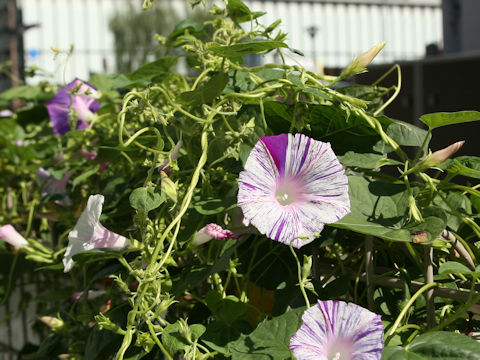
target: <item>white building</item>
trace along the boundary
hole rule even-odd
[[[329,67],[343,67],[356,55],[365,51],[378,42],[386,40],[388,44],[376,62],[391,62],[397,60],[409,60],[424,57],[426,44],[442,42],[442,16],[440,0],[375,0],[245,0],[252,10],[262,10],[268,13],[260,19],[263,23],[269,24],[280,18],[282,22],[281,29],[289,34],[289,45],[304,52],[306,57],[300,61],[311,68],[313,64]],[[17,0],[23,12],[23,24],[39,24],[39,26],[25,32],[24,39],[27,65],[36,65],[54,74],[57,81],[68,81],[75,77],[88,78],[90,73],[115,71],[114,40],[107,24],[116,11],[128,11],[128,0]],[[165,6],[173,7],[180,17],[185,16],[188,6],[185,0],[157,0]],[[65,68],[65,79],[63,79],[65,57],[59,57],[54,61],[54,52],[49,48],[52,46],[66,50],[73,44],[75,49]],[[309,35],[308,28],[317,29],[314,39]],[[137,0],[140,8],[141,0]]]

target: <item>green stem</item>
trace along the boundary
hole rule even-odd
[[[310,303],[303,284],[302,273],[302,267],[298,258],[294,250],[292,245],[290,243],[289,247],[295,259],[297,266],[297,274],[299,281],[299,286],[305,301],[307,308],[310,308]]]
[[[156,334],[152,324],[149,319],[148,321],[147,319],[147,324],[150,332],[154,341],[161,350],[168,360],[173,360],[173,358],[165,348],[158,338]]]
[[[411,298],[402,310],[393,325],[390,329],[386,335],[388,337],[392,336],[396,331],[399,326],[400,323],[406,314],[408,310],[413,304],[420,295],[431,288],[439,286],[439,284],[434,282],[432,282],[421,287]]]

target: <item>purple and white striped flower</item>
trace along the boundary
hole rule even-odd
[[[120,250],[130,245],[130,240],[105,228],[99,221],[101,214],[104,200],[104,196],[97,194],[89,197],[86,207],[80,216],[74,228],[68,235],[69,242],[63,259],[64,267],[64,272],[69,272],[74,265],[73,255],[95,249],[105,249]]]
[[[319,301],[316,305],[306,310],[302,316],[303,324],[291,338],[289,347],[296,360],[380,360],[383,347],[383,326],[380,316],[355,304],[341,301]]]
[[[46,106],[53,126],[54,133],[58,135],[63,135],[71,130],[70,123],[72,119],[72,112],[75,112],[76,124],[76,129],[82,130],[88,127],[88,122],[92,115],[98,111],[100,102],[97,100],[99,95],[95,87],[88,83],[79,79],[75,79],[65,87],[61,88],[51,100],[47,102]]]
[[[344,173],[344,169],[336,157],[329,143],[324,143],[310,138],[302,134],[282,134],[260,138],[252,150],[245,165],[245,170],[239,174],[239,183],[238,204],[241,208],[245,217],[263,234],[272,239],[298,248],[314,240],[323,229],[324,224],[335,222],[350,212],[350,204],[348,194],[348,180]]]

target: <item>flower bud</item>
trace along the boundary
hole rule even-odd
[[[64,321],[60,318],[53,317],[49,316],[42,316],[38,319],[46,325],[53,330],[58,330],[63,328],[65,324],[64,325]]]
[[[462,147],[465,141],[459,141],[443,149],[430,154],[424,159],[418,163],[415,167],[417,170],[422,171],[436,166],[444,162],[448,159]]]
[[[221,239],[226,239],[232,237],[234,234],[230,230],[226,230],[217,224],[213,223],[207,225],[198,231],[195,235],[193,241],[193,245],[198,246],[204,243],[209,242],[212,238]]]

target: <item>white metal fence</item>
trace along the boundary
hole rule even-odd
[[[309,68],[319,64],[328,67],[337,67],[344,66],[355,56],[381,41],[386,40],[388,44],[377,61],[386,62],[415,59],[424,56],[426,44],[440,42],[442,38],[442,17],[440,0],[395,1],[339,0],[245,0],[253,10],[260,10],[268,12],[260,21],[268,24],[280,18],[282,22],[282,30],[289,34],[289,45],[304,52],[306,57],[300,61]],[[66,81],[75,77],[88,78],[89,73],[115,71],[114,40],[109,28],[108,24],[115,12],[128,10],[128,0],[18,0],[23,12],[23,22],[27,25],[38,24],[39,26],[26,31],[24,37],[27,65],[36,65],[58,75],[56,80],[62,80],[64,59],[58,59],[54,63],[51,45],[66,50],[71,44],[75,44],[75,51],[68,63],[65,74]],[[187,14],[188,0],[158,0],[161,5],[173,8],[181,19]],[[308,29],[313,27],[317,30],[314,39],[309,35]]]

